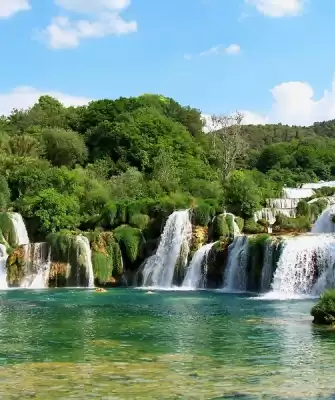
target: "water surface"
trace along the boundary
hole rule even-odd
[[[233,398],[256,399],[335,399],[334,375],[335,330],[313,328],[309,314],[314,300],[261,301],[242,294],[230,294],[206,291],[192,292],[158,292],[151,294],[141,290],[112,289],[105,293],[86,290],[54,290],[38,291],[14,290],[0,293],[0,399],[229,399]]]

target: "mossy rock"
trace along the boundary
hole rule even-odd
[[[232,238],[226,238],[214,244],[209,253],[207,257],[207,288],[219,288],[223,286],[224,282],[224,275],[228,257],[228,248],[232,241]]]
[[[266,232],[266,228],[258,223],[252,218],[245,220],[244,231],[244,233],[249,234],[257,234],[264,233]]]
[[[247,273],[248,279],[247,286],[248,290],[253,291],[259,291],[261,287],[261,282],[262,270],[264,262],[264,257],[266,242],[270,239],[270,235],[266,234],[260,234],[258,235],[250,236],[248,239],[248,258]]]
[[[122,225],[114,230],[114,234],[117,241],[121,249],[122,253],[131,265],[137,260],[140,253],[140,247],[142,240],[141,230],[134,228],[127,225]]]
[[[229,227],[227,221],[226,215],[224,214],[219,214],[221,215],[216,216],[214,222],[214,240],[218,239],[219,238],[226,238],[230,236],[229,231]]]
[[[330,289],[332,290],[327,290],[321,295],[319,300],[314,306],[311,311],[311,315],[314,317],[313,322],[314,324],[323,325],[335,325],[335,289]]]
[[[7,243],[12,247],[14,248],[16,247],[18,243],[18,239],[16,235],[13,222],[11,217],[9,213],[4,212],[0,212],[0,227],[2,234],[3,237],[6,243]]]
[[[25,255],[26,255],[24,247],[21,246],[11,251],[7,259],[6,265],[7,269],[7,279],[9,287],[19,287],[21,282],[26,274],[27,261]]]

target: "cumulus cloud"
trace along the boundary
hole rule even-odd
[[[188,54],[184,54],[184,59],[189,60],[197,56],[200,57],[218,56],[221,55],[236,55],[240,53],[241,49],[239,45],[237,44],[230,44],[229,46],[225,47],[226,46],[219,44],[221,45],[214,46],[207,50],[203,51],[196,55]]]
[[[22,11],[27,11],[31,9],[30,3],[29,0],[0,0],[0,18],[8,18],[12,16],[16,13]]]
[[[314,91],[312,87],[309,83],[296,81],[280,83],[270,90],[272,97],[272,103],[268,111],[262,114],[246,110],[239,110],[244,116],[242,123],[244,124],[261,125],[269,123],[280,123],[289,125],[306,126],[312,125],[313,123],[335,119],[335,78],[334,76],[330,89],[324,91],[323,95],[318,99],[314,98]],[[206,131],[211,128],[210,116],[204,113],[203,117],[206,124]]]
[[[120,35],[132,33],[137,31],[137,25],[136,21],[127,21],[119,14],[130,6],[130,0],[96,0],[92,1],[84,0],[55,0],[57,5],[66,11],[87,16],[83,19],[73,19],[67,16],[61,16],[53,18],[50,24],[44,30],[41,36],[51,48],[55,49],[68,48],[74,48],[78,46],[81,40],[91,38],[101,38],[110,35]]]
[[[301,13],[305,4],[306,0],[245,0],[245,3],[254,6],[261,13],[266,16],[273,17],[297,16]]]
[[[72,96],[61,92],[53,91],[42,91],[32,87],[26,86],[20,86],[8,92],[4,93],[0,93],[0,115],[9,115],[14,108],[19,109],[24,109],[28,108],[32,106],[36,103],[40,96],[49,95],[57,99],[66,106],[77,106],[89,104],[90,98]]]

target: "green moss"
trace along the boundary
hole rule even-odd
[[[229,237],[229,225],[228,227],[226,216],[223,214],[221,214],[217,216],[214,221],[214,236],[216,239],[219,238],[224,238]]]
[[[244,219],[240,217],[237,216],[236,218],[235,216],[235,220],[239,228],[240,232],[242,232],[244,228]]]
[[[7,267],[7,279],[9,286],[18,287],[20,283],[24,277],[26,272],[26,266],[25,251],[22,245],[14,250],[12,250],[8,257],[6,265]]]
[[[311,310],[311,314],[314,318],[313,323],[323,325],[335,325],[335,289],[325,291],[321,296],[319,300]]]
[[[132,226],[139,229],[143,231],[145,229],[148,227],[150,221],[150,217],[148,215],[144,214],[135,214],[131,216],[129,221]]]
[[[108,202],[105,206],[102,212],[102,221],[104,226],[107,227],[111,227],[114,225],[118,210],[116,205],[112,202]]]
[[[123,264],[122,253],[119,244],[116,242],[114,242],[112,246],[113,256],[113,262],[114,266],[112,275],[114,276],[112,277],[117,277],[121,275],[123,272]]]
[[[128,260],[132,263],[135,262],[138,256],[141,242],[141,234],[140,230],[126,225],[124,225],[115,229],[114,233],[116,239]]]
[[[2,212],[1,214],[0,212],[0,227],[3,237],[8,244],[13,247],[16,247],[18,241],[14,228],[13,222],[11,218],[9,213]]]
[[[96,252],[92,252],[92,261],[95,279],[96,278],[100,284],[105,284],[109,280],[112,275],[113,269],[113,257],[110,256],[112,255]]]
[[[248,264],[247,268],[248,284],[247,283],[248,290],[256,291],[260,290],[262,270],[263,266],[264,254],[267,241],[271,239],[270,235],[266,234],[261,234],[257,235],[248,237]]]
[[[64,263],[69,263],[72,253],[76,250],[75,239],[75,235],[68,231],[61,231],[61,232],[49,234],[46,239],[48,243],[51,248],[51,257],[52,261]]]

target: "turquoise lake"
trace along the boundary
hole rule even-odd
[[[229,294],[212,291],[165,291],[149,294],[145,291],[133,289],[111,289],[105,293],[76,289],[38,291],[13,290],[0,293],[0,399],[235,399],[335,399],[335,331],[312,326],[310,312],[314,300],[266,301],[242,294]]]

